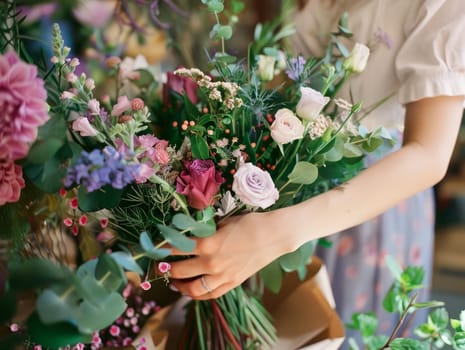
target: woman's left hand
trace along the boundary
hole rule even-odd
[[[176,250],[171,251],[173,255],[189,255],[194,257],[183,260],[172,262],[170,273],[172,283],[182,294],[198,300],[205,300],[219,297],[236,287],[264,267],[280,256],[292,250],[289,246],[289,237],[279,230],[279,226],[273,225],[273,218],[279,215],[279,211],[262,213],[250,213],[229,218],[220,224],[217,232],[208,238],[195,238],[196,244],[195,251],[188,253]]]

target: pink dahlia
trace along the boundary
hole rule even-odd
[[[22,168],[18,165],[11,161],[0,161],[0,206],[8,203],[12,203],[18,201],[20,197],[21,189],[25,187],[25,182],[22,175]]]
[[[16,160],[25,157],[29,150],[30,144],[36,139],[38,127],[44,124],[48,119],[47,107],[46,103],[47,93],[44,87],[44,81],[37,76],[37,70],[36,66],[21,61],[14,51],[10,51],[3,55],[0,55],[0,110],[2,113],[0,116],[0,159],[7,159]]]

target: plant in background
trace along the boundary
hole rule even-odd
[[[219,221],[229,216],[252,210],[270,210],[294,204],[339,185],[362,170],[365,155],[391,139],[384,129],[368,131],[356,121],[361,106],[332,98],[343,82],[363,65],[366,55],[348,58],[349,53],[338,43],[339,55],[331,49],[323,59],[294,57],[280,48],[280,40],[292,34],[292,28],[278,22],[258,27],[245,59],[239,59],[227,51],[225,42],[232,37],[236,14],[244,7],[236,0],[231,12],[226,11],[222,0],[202,0],[216,21],[209,35],[220,47],[209,58],[208,74],[197,68],[182,68],[168,73],[163,95],[156,94],[159,82],[150,70],[126,63],[119,57],[107,57],[103,74],[114,79],[116,89],[99,97],[93,77],[78,71],[79,59],[70,56],[58,25],[53,26],[53,67],[41,70],[48,91],[49,121],[41,127],[25,162],[21,164],[29,185],[41,193],[33,199],[44,205],[31,218],[61,231],[71,230],[78,242],[81,254],[87,249],[91,230],[73,229],[87,225],[88,218],[97,225],[97,232],[108,228],[113,245],[80,256],[77,268],[72,269],[46,258],[15,259],[8,265],[9,278],[0,292],[0,304],[8,306],[0,321],[9,321],[16,311],[14,301],[25,292],[33,292],[35,307],[17,335],[52,348],[91,341],[94,334],[109,326],[128,309],[122,293],[128,271],[140,274],[142,281],[141,288],[148,289],[155,278],[153,266],[172,260],[167,244],[188,254],[195,248],[193,237],[204,237],[214,234]],[[228,348],[251,349],[273,345],[276,336],[272,321],[260,302],[261,288],[250,288],[246,283],[218,299],[204,302],[194,301],[187,305],[185,328],[179,346],[188,349]],[[317,242],[309,242],[296,251],[279,258],[259,273],[259,281],[275,292],[279,291],[284,272],[297,270],[302,278]],[[60,199],[74,211],[74,217],[42,200],[51,197]],[[275,87],[268,86],[273,75],[283,75],[282,83]],[[342,22],[337,36],[351,35]]]
[[[377,334],[378,321],[374,313],[357,313],[352,316],[352,323],[348,327],[359,331],[362,339],[363,349],[372,350],[390,349],[397,350],[416,350],[441,349],[445,346],[449,346],[456,350],[465,350],[465,310],[461,312],[458,319],[450,319],[447,310],[443,307],[444,303],[440,301],[417,302],[418,290],[423,289],[424,268],[408,266],[403,270],[389,255],[386,259],[387,264],[394,276],[395,280],[384,298],[383,306],[386,311],[399,314],[399,320],[392,330],[391,335]],[[413,332],[418,338],[407,338],[398,336],[402,326],[415,311],[424,308],[436,308],[428,314],[427,322],[418,326]],[[349,339],[350,349],[355,350],[361,349],[354,339]]]

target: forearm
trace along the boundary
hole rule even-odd
[[[414,194],[431,186],[439,180],[440,176],[430,170],[435,168],[427,154],[413,147],[407,146],[370,167],[348,182],[330,191],[290,208],[283,209],[281,215],[288,218],[279,220],[288,224],[290,233],[295,232],[296,243],[298,246],[309,240],[327,236],[364,222],[387,210],[402,200]]]
[[[292,207],[282,209],[271,215],[276,225],[280,225],[290,235],[291,250],[308,241],[333,234],[361,223],[382,213],[404,199],[437,183],[445,175],[460,124],[462,109],[462,98],[440,97],[410,106],[406,120],[405,145],[362,172],[344,185]],[[430,126],[418,127],[419,123],[425,124],[426,120]]]

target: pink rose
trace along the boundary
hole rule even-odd
[[[119,96],[118,99],[117,104],[114,105],[111,114],[113,116],[119,116],[125,112],[131,109],[131,104],[127,96]]]
[[[0,206],[8,203],[12,203],[18,201],[20,197],[21,189],[25,187],[25,182],[22,175],[22,168],[18,165],[12,161],[2,160],[0,162]]]
[[[177,192],[186,196],[189,205],[193,208],[202,210],[214,203],[214,198],[218,191],[221,185],[226,180],[222,177],[220,172],[215,169],[215,166],[212,160],[197,160],[185,163],[185,168],[176,179],[176,190]]]
[[[286,144],[303,137],[304,130],[304,126],[299,118],[298,119],[291,110],[286,108],[282,108],[277,111],[275,115],[275,119],[271,126],[271,136],[276,143],[281,144]]]
[[[194,104],[198,103],[198,98],[197,94],[198,86],[192,79],[178,75],[176,75],[172,72],[167,72],[167,80],[163,87],[163,99],[164,103],[168,103],[170,99],[169,97],[171,92],[175,92],[179,94],[186,94],[190,101]]]
[[[265,209],[274,204],[279,197],[279,193],[275,186],[269,173],[259,168],[251,163],[243,163],[234,175],[232,189],[240,200],[245,204],[255,207],[259,207]]]
[[[96,136],[98,135],[98,131],[90,124],[89,120],[85,117],[78,117],[72,124],[72,129],[75,131],[79,132],[81,136]]]
[[[296,107],[296,113],[300,118],[311,121],[315,120],[320,114],[323,108],[329,101],[329,97],[324,96],[318,91],[308,87],[300,87],[301,97]]]

